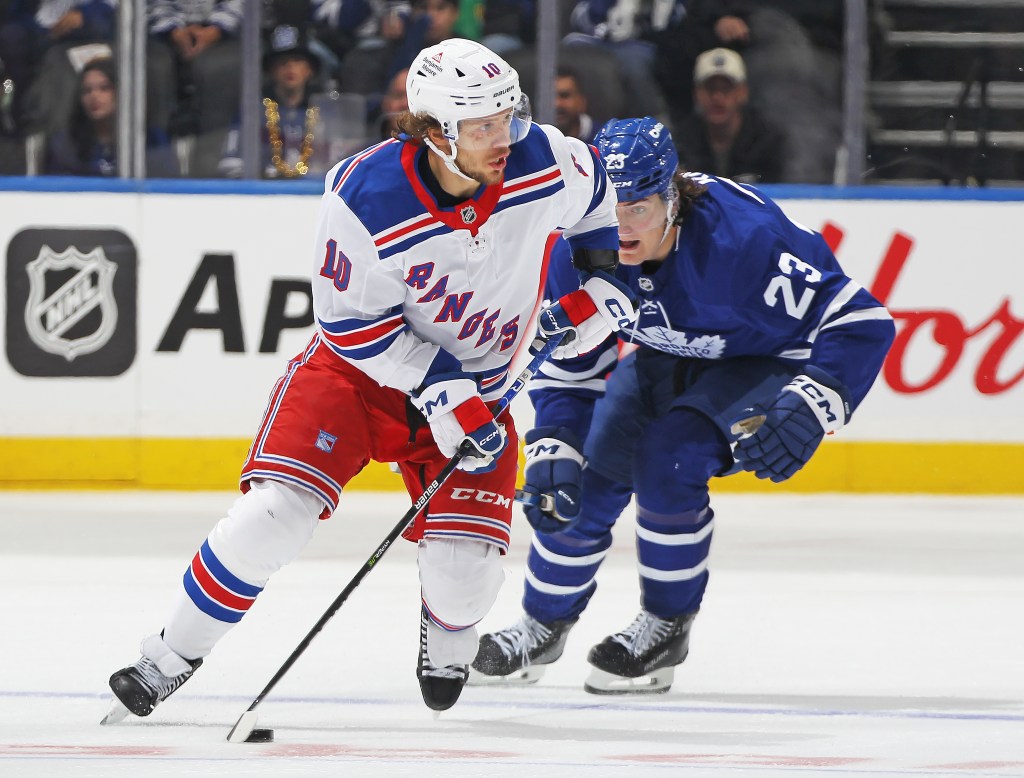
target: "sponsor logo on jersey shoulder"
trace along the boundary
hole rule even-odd
[[[29,229],[18,233],[9,244],[6,269],[7,293],[7,318],[6,347],[8,359],[17,372],[31,376],[109,376],[122,374],[134,361],[136,341],[136,259],[134,247],[125,234],[112,230]]]

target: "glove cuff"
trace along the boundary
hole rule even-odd
[[[845,425],[850,415],[849,404],[841,387],[834,388],[815,380],[807,375],[798,375],[782,389],[796,394],[805,401],[826,433],[837,431]],[[822,371],[816,371],[820,376]]]
[[[455,407],[454,412],[455,418],[465,432],[470,433],[489,423],[494,421],[494,417],[478,394],[474,394],[463,403]]]
[[[598,312],[593,298],[583,289],[562,296],[558,301],[569,320],[573,326],[578,326],[586,320]]]
[[[597,311],[613,331],[623,330],[629,327],[637,318],[637,307],[635,298],[628,286],[606,273],[596,272],[584,282],[582,288],[589,296]]]
[[[582,447],[577,436],[569,428],[549,426],[536,428],[529,431],[524,438],[524,453],[528,463],[549,459],[569,459],[578,463],[582,467],[586,462],[580,451]]]
[[[431,376],[431,383],[423,387],[411,397],[411,401],[429,422],[443,414],[452,412],[464,403],[474,397],[479,398],[476,382],[464,373],[453,373]]]

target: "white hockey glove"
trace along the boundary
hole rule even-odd
[[[552,357],[556,359],[572,358],[597,348],[610,334],[630,326],[636,318],[637,310],[634,296],[627,286],[612,276],[601,271],[595,271],[584,283],[581,289],[563,296],[556,303],[540,311],[538,324],[542,335],[548,338],[561,331],[566,333],[560,345],[552,351]]]
[[[807,372],[815,376],[799,375],[786,385],[766,411],[763,424],[752,434],[737,441],[734,454],[744,470],[753,471],[758,478],[779,482],[787,480],[806,464],[814,453],[827,432],[832,432],[844,426],[850,414],[846,388],[821,371],[808,367]]]
[[[506,447],[507,439],[504,426],[497,423],[479,394],[476,383],[467,373],[446,373],[429,377],[428,382],[410,398],[430,424],[431,432],[440,451],[447,457],[453,457],[465,440],[473,450],[460,461],[459,468],[465,471],[483,473],[494,469],[500,456]]]

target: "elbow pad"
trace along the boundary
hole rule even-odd
[[[573,266],[578,270],[591,274],[599,270],[613,276],[619,262],[617,249],[579,248],[573,251],[572,260]]]

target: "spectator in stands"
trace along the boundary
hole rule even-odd
[[[403,112],[408,110],[408,101],[406,87],[408,68],[404,68],[395,74],[381,100],[379,112],[375,118],[374,125],[378,130],[378,137],[382,140],[393,137],[392,133],[397,130],[396,118]]]
[[[496,53],[503,55],[534,43],[536,38],[536,17],[537,3],[533,0],[486,0],[483,11],[483,18],[480,32],[482,43]]]
[[[376,104],[396,73],[407,66],[422,49],[452,37],[460,14],[460,0],[414,0],[411,6],[405,9],[399,6],[386,8],[380,20],[380,36],[374,43],[368,40],[351,51],[345,59],[341,71],[341,91],[367,95],[371,104]]]
[[[316,115],[310,105],[311,87],[320,66],[319,59],[309,50],[307,33],[292,25],[279,25],[271,31],[265,46],[263,69],[267,79],[260,115],[265,117],[261,138],[261,171],[264,178],[300,178],[308,174],[315,144],[325,143],[327,139],[315,138]],[[217,171],[225,177],[238,178],[242,173],[240,130],[237,124],[228,134],[223,157]]]
[[[726,177],[745,183],[773,183],[782,180],[783,165],[787,154],[783,137],[748,103],[749,93],[745,66],[741,55],[729,49],[717,48],[703,53],[697,58],[693,76],[696,111],[681,123],[676,132],[682,164],[688,169]]]
[[[112,177],[118,175],[117,154],[117,70],[114,60],[100,57],[85,64],[78,79],[78,93],[75,98],[67,129],[56,132],[48,141],[43,172],[53,175],[91,176]],[[147,170],[153,177],[174,177],[177,173],[176,161],[165,136],[154,133],[147,139]]]
[[[589,143],[593,140],[596,131],[591,116],[587,113],[588,103],[587,98],[582,89],[578,75],[573,69],[560,65],[556,75],[554,93],[555,126],[567,136],[574,137]]]
[[[10,110],[14,133],[51,132],[63,126],[67,119],[67,106],[71,104],[78,73],[85,59],[94,57],[100,50],[90,48],[90,53],[76,58],[72,50],[102,44],[109,55],[113,35],[116,0],[7,0],[5,13],[0,13],[0,58],[4,63],[13,88],[13,103]]]
[[[240,45],[237,36],[241,20],[243,0],[149,0],[148,93],[151,123],[161,127],[171,127],[171,135],[196,135],[196,148],[192,173],[200,177],[215,175],[226,135],[238,112],[241,77]]]
[[[844,0],[688,0],[687,5],[692,34],[700,41],[713,40],[706,47],[725,46],[742,52],[748,68],[753,103],[766,119],[779,128],[787,138],[790,153],[784,164],[783,181],[806,183],[831,183],[834,179],[836,154],[842,135],[842,47],[844,24]],[[672,63],[659,61],[659,67],[670,68]]]
[[[631,114],[661,115],[665,113],[665,102],[653,77],[656,42],[659,36],[677,28],[686,16],[685,0],[671,0],[661,3],[639,3],[634,0],[579,0],[572,12],[570,24],[572,30],[562,41],[569,46],[596,46],[613,55],[622,73],[631,102]]]

